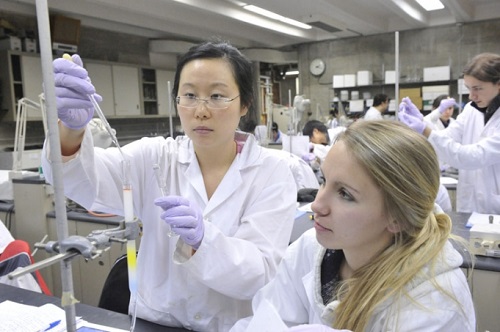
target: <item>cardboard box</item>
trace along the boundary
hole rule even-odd
[[[24,38],[23,41],[23,51],[27,52],[36,53],[37,51],[36,40],[34,39]]]
[[[464,80],[465,79],[461,78],[459,80],[458,78],[457,89],[457,93],[460,95],[468,94],[470,93],[469,89],[465,86]]]
[[[396,76],[395,71],[385,71],[385,84],[395,84],[396,78]]]
[[[354,74],[347,74],[345,75],[344,76],[344,87],[355,87],[356,85],[356,75]]]
[[[370,71],[358,71],[357,74],[357,85],[360,86],[372,85],[373,83],[373,73]]]
[[[340,93],[340,100],[343,101],[347,101],[349,98],[349,94],[348,90],[341,90]]]
[[[333,75],[333,88],[343,88],[344,86],[344,75]]]
[[[364,111],[364,101],[362,100],[352,100],[350,101],[349,102],[349,113],[359,113]]]
[[[403,88],[399,90],[399,95],[400,99],[405,98],[403,97],[408,97],[413,100],[413,98],[420,98],[421,96],[421,88]]]
[[[22,48],[21,39],[17,37],[13,36],[9,36],[9,37],[2,39],[0,39],[0,50],[13,50],[22,51]]]
[[[435,67],[425,67],[423,70],[423,80],[424,82],[437,81],[445,81],[450,80],[450,67],[448,66],[439,66]]]

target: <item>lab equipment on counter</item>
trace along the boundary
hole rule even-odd
[[[470,229],[470,235],[469,239],[471,247],[472,252],[476,255],[495,257],[500,257],[500,219],[497,215],[496,220],[492,214],[489,218],[489,222],[485,224],[477,224],[473,225]]]

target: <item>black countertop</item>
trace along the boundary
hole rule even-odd
[[[83,320],[96,324],[127,330],[127,332],[130,328],[130,316],[84,304],[78,303],[75,306],[76,316],[81,316]],[[51,303],[61,307],[61,299],[56,297],[44,295],[44,294],[31,291],[3,284],[0,284],[0,303],[6,300],[36,306],[40,306],[47,303]],[[172,332],[189,331],[185,329],[163,326],[143,320],[138,318],[136,324],[134,332],[152,332],[159,331]]]

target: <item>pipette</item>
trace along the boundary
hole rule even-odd
[[[92,104],[95,111],[101,120],[105,128],[121,155],[122,159],[122,177],[123,175],[122,184],[123,192],[124,210],[125,224],[134,222],[132,188],[130,178],[130,161],[125,158],[118,141],[112,129],[99,105],[92,94],[89,94],[88,97]],[[135,240],[127,240],[127,259],[129,279],[129,287],[131,295],[137,296],[137,282],[136,245]],[[136,318],[136,311],[137,305],[135,302],[130,331],[133,332],[135,328]],[[73,61],[69,54],[64,54],[63,58],[69,61]]]
[[[168,196],[168,193],[165,179],[162,173],[161,166],[160,168],[159,164],[154,164],[153,167],[154,172],[155,176],[158,186],[160,189],[162,196]],[[170,238],[171,237],[176,235],[171,229],[170,225],[166,223],[167,230],[167,234]]]

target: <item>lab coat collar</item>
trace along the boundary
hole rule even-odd
[[[208,199],[200,169],[191,140],[187,138],[181,141],[179,152],[179,162],[186,166],[185,172],[186,178],[202,199],[206,205],[204,211],[204,215],[206,216],[217,207],[222,204],[233,195],[243,182],[242,173],[251,168],[257,167],[262,164],[261,154],[263,153],[263,149],[258,145],[254,136],[241,132],[235,132],[235,141],[244,142],[242,150],[235,158],[233,162],[210,201]]]

